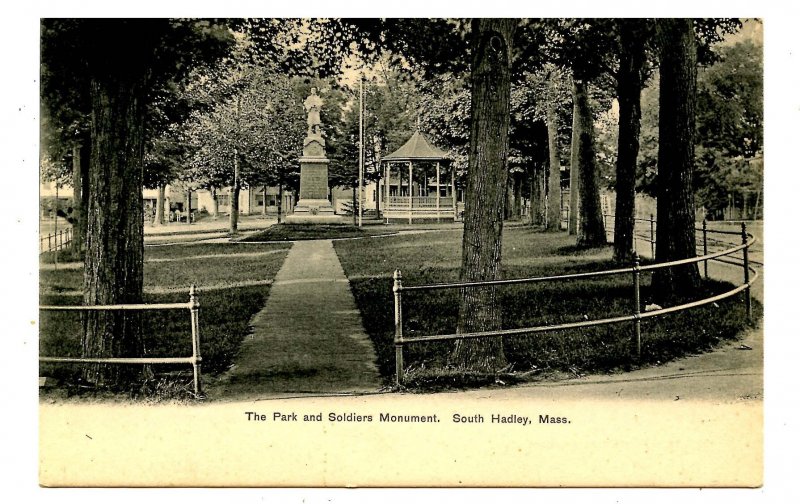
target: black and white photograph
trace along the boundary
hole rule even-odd
[[[773,202],[765,181],[765,138],[765,39],[771,32],[768,17],[626,15],[551,17],[518,16],[262,16],[253,17],[41,15],[38,24],[37,128],[38,178],[37,246],[38,303],[28,329],[38,383],[38,484],[43,487],[624,487],[737,488],[764,492],[765,345],[792,332],[765,323],[765,211]]]

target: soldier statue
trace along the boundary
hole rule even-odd
[[[320,111],[322,104],[322,99],[318,96],[316,87],[311,87],[311,95],[305,100],[304,105],[305,109],[308,113],[308,117],[307,121],[308,125],[308,136],[320,136],[320,126],[321,122],[320,115]]]

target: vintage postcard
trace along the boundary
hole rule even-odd
[[[39,21],[40,75],[38,237],[38,481],[42,487],[761,487],[764,483],[764,207],[764,40],[771,26],[762,18],[618,17],[399,18],[395,17],[103,18],[43,16]]]

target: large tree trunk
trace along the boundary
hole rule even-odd
[[[472,86],[470,144],[460,278],[465,282],[500,279],[504,197],[507,173],[508,137],[510,118],[510,60],[516,21],[512,19],[483,19],[474,20],[472,24]],[[457,329],[459,333],[498,329],[502,324],[499,302],[495,288],[464,288],[461,292]],[[496,372],[507,365],[501,337],[476,339],[457,340],[450,361],[459,369],[491,372]]]
[[[283,208],[284,190],[283,184],[281,175],[280,177],[279,175],[278,190],[277,213],[277,222],[279,225],[282,221]]]
[[[165,210],[165,184],[158,184],[158,190],[156,204],[156,212],[154,225],[159,226],[164,224]]]
[[[574,97],[574,85],[573,87],[573,108],[570,155],[570,174],[569,197],[569,205],[567,229],[569,235],[577,235],[578,232],[580,180],[579,173],[579,154],[578,150],[580,145],[579,138],[579,115],[578,104]]]
[[[218,218],[219,210],[219,203],[218,192],[216,187],[211,187],[212,205],[212,216],[216,219]]]
[[[544,224],[544,213],[542,209],[546,206],[545,198],[545,194],[543,190],[543,186],[541,182],[543,177],[542,168],[539,164],[536,163],[531,166],[530,171],[531,197],[531,217],[530,221],[532,225],[539,226]]]
[[[546,222],[547,206],[547,201],[546,197],[547,189],[547,178],[546,167],[543,165],[539,165],[539,167],[536,178],[538,186],[538,191],[540,195],[538,212],[539,216],[539,225],[544,226]]]
[[[81,208],[82,212],[80,222],[81,242],[82,251],[86,249],[86,238],[88,233],[87,228],[87,214],[90,189],[90,160],[91,162],[90,134],[86,133],[86,140],[81,146],[81,159],[80,163],[81,175]]]
[[[587,247],[605,245],[606,239],[599,194],[598,177],[594,144],[594,130],[593,117],[587,94],[585,81],[574,79],[573,84],[573,97],[577,114],[577,119],[574,123],[577,127],[578,142],[577,153],[577,167],[579,178],[579,220],[577,242],[579,246]]]
[[[558,126],[555,99],[555,93],[551,91],[551,96],[547,99],[546,106],[546,116],[548,140],[549,164],[547,190],[547,209],[545,227],[546,231],[560,231],[561,209],[560,159],[558,145]],[[551,73],[549,86],[552,91],[555,88],[554,77]]]
[[[513,189],[514,179],[512,174],[511,176],[507,176],[506,187],[506,191],[505,214],[505,219],[509,220],[514,218],[514,187]]]
[[[186,214],[187,224],[191,224],[191,220],[192,208],[191,204],[192,190],[191,188],[187,188],[186,195]]]
[[[91,155],[89,179],[90,186],[87,217],[87,248],[84,266],[84,305],[110,305],[142,302],[143,286],[143,206],[142,197],[143,139],[145,79],[120,80],[105,75],[91,80]],[[85,313],[82,347],[84,357],[140,357],[144,353],[140,311],[91,311]],[[118,365],[86,365],[83,378],[92,383],[111,386],[130,383],[138,378],[142,370],[140,366]]]
[[[234,148],[234,181],[229,196],[230,196],[229,205],[230,212],[229,231],[230,234],[236,234],[238,231],[239,203],[240,185],[240,178],[239,155],[238,148]]]
[[[73,146],[73,179],[72,184],[73,188],[72,237],[72,249],[76,256],[85,248],[86,226],[86,211],[88,199],[88,193],[90,153],[87,152],[89,141]]]
[[[263,201],[262,210],[262,214],[265,218],[267,214],[267,187],[265,184],[263,187],[263,198],[262,203]]]
[[[643,82],[642,72],[645,61],[645,21],[629,19],[620,21],[620,66],[618,74],[619,129],[618,140],[618,153],[616,167],[616,199],[614,229],[614,260],[621,263],[628,263],[633,259],[634,245],[633,237],[635,222],[635,178],[639,144],[641,113],[640,99]]]
[[[695,229],[695,213],[693,189],[695,113],[697,66],[696,40],[691,19],[661,19],[656,23],[660,47],[659,137],[656,257],[659,262],[672,261],[696,256]],[[701,283],[697,263],[673,268],[656,270],[653,281],[657,298],[665,302],[671,299],[692,293]]]

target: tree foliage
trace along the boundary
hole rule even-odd
[[[218,96],[206,110],[198,110],[191,114],[181,132],[181,138],[187,144],[186,169],[178,177],[204,188],[218,188],[232,185],[234,181],[234,156],[238,153],[241,169],[241,183],[245,186],[276,185],[279,180],[288,180],[299,168],[298,159],[301,153],[305,124],[300,91],[296,81],[269,69],[248,64],[239,67],[236,72],[224,72],[225,80],[219,80],[217,71],[197,80],[219,88],[214,90],[192,91]]]
[[[737,194],[737,200],[743,192],[756,193],[762,191],[763,175],[763,71],[761,46],[747,40],[733,45],[720,47],[716,52],[717,62],[698,73],[697,157],[696,192],[699,202],[712,214],[719,214],[728,203],[728,194]]]
[[[737,202],[742,190],[758,192],[763,184],[763,58],[761,45],[748,39],[729,45],[719,45],[713,49],[713,62],[698,71],[697,86],[697,114],[695,192],[698,206],[705,207],[708,216],[719,216],[729,202],[729,196],[738,192]],[[659,109],[658,100],[659,77],[657,72],[642,92],[642,120],[641,149],[637,172],[637,189],[648,194],[655,195],[658,187],[657,166]]]
[[[114,42],[125,36],[136,38],[141,49],[134,58],[120,65],[132,71],[144,69],[147,74],[146,100],[147,106],[147,137],[155,138],[172,123],[178,120],[186,105],[175,98],[179,83],[195,67],[217,58],[227,50],[232,40],[231,34],[222,20],[200,20],[178,19],[121,20],[111,23],[105,20],[69,19],[44,19],[41,25],[41,95],[45,120],[42,125],[47,131],[47,152],[54,158],[68,151],[74,144],[88,141],[88,133],[91,116],[90,86],[92,61],[101,63],[120,60],[120,55],[113,52],[120,47]]]

